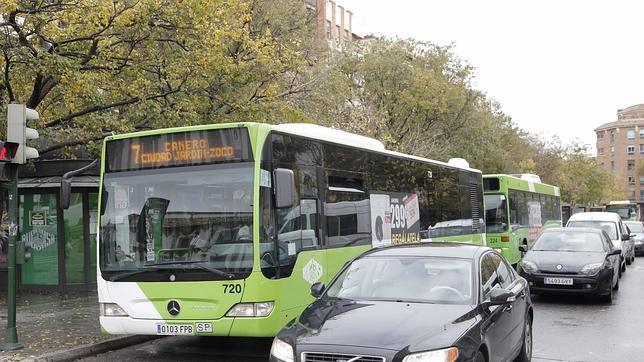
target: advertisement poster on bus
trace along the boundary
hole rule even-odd
[[[419,230],[419,217],[420,219],[418,197],[416,193],[411,194],[390,192],[371,192],[370,198],[372,237],[372,246],[377,247],[400,244],[411,243],[420,241]]]
[[[541,211],[541,206],[540,202],[536,201],[531,201],[527,203],[528,205],[528,209],[529,237],[528,237],[530,245],[534,242],[538,236],[542,226]]]

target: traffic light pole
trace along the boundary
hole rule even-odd
[[[18,223],[19,218],[18,203],[17,180],[17,174],[18,164],[10,164],[10,181],[8,184],[8,192],[9,204],[8,206],[9,220],[8,257],[8,284],[7,302],[8,312],[7,325],[5,333],[5,343],[0,345],[0,350],[15,350],[23,348],[23,344],[19,343],[16,324],[16,296],[17,282],[16,263],[17,265],[16,247],[18,239]]]

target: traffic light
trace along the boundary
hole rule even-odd
[[[14,142],[6,142],[0,141],[0,162],[11,162],[14,158],[17,152],[17,151],[19,144]]]
[[[12,159],[12,163],[25,164],[27,159],[38,158],[40,153],[34,148],[26,146],[26,141],[30,139],[37,139],[39,136],[38,132],[34,129],[27,127],[27,120],[35,120],[39,118],[39,114],[35,110],[27,108],[24,104],[17,104],[13,103],[8,105],[8,116],[7,141],[16,143],[19,145],[15,154],[15,155]]]

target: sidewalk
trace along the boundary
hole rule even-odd
[[[91,345],[111,339],[116,336],[101,335],[98,317],[99,311],[96,291],[76,292],[62,294],[55,292],[40,293],[23,292],[18,295],[17,306],[17,323],[18,337],[24,348],[16,351],[0,351],[0,361],[10,361],[31,360],[43,355],[48,355],[55,352],[64,351],[83,345]],[[0,343],[4,342],[4,337],[7,321],[7,306],[6,295],[4,291],[0,296]]]

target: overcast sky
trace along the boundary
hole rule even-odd
[[[477,68],[476,87],[501,104],[505,112],[523,129],[546,136],[556,134],[565,141],[579,140],[594,147],[595,139],[593,129],[604,123],[614,121],[618,109],[644,102],[644,2],[614,0],[610,1],[552,0],[528,1],[491,0],[479,1],[449,0],[345,0],[340,2],[354,13],[356,31],[391,37],[413,38],[430,41],[441,45],[454,44],[456,54]]]

